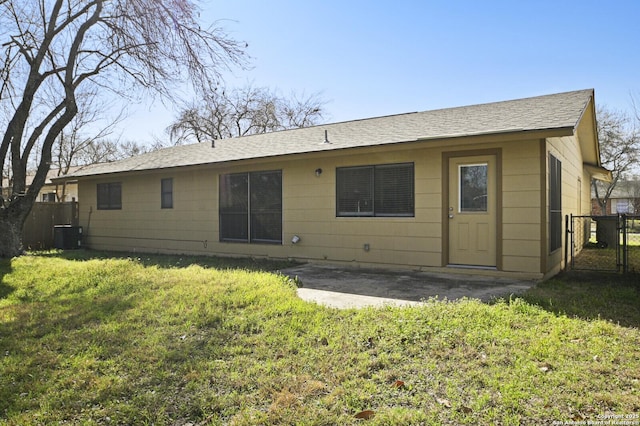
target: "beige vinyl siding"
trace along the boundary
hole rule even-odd
[[[581,215],[591,215],[591,177],[585,169],[582,174],[581,185],[581,209],[579,213]]]
[[[547,165],[549,152],[562,162],[562,206],[563,226],[562,247],[551,254],[546,246],[547,260],[547,270],[542,272],[554,274],[564,267],[564,257],[566,241],[565,236],[565,215],[578,215],[584,207],[577,206],[579,202],[585,207],[585,199],[589,200],[587,193],[591,178],[585,176],[580,146],[575,136],[569,137],[547,138]],[[547,197],[545,206],[546,218],[544,231],[548,241],[549,233],[549,219],[548,215],[549,201]],[[547,171],[547,194],[549,182],[548,171]],[[585,211],[589,213],[588,206]],[[581,197],[577,194],[581,191]],[[580,183],[582,188],[577,187]]]
[[[99,249],[141,251],[169,251],[205,253],[205,241],[217,240],[217,214],[212,215],[212,209],[217,210],[217,196],[213,197],[213,192],[211,174],[200,170],[192,171],[159,172],[81,181],[80,190],[82,199],[80,215],[81,225],[85,227],[88,245]],[[122,182],[122,209],[114,211],[95,210],[96,184],[116,181]],[[173,177],[173,195],[174,209],[161,209],[160,198],[160,180],[167,177]]]
[[[367,155],[348,155],[291,159],[269,162],[264,161],[228,167],[203,167],[195,169],[184,168],[115,176],[111,178],[81,179],[81,224],[87,228],[87,244],[95,249],[166,252],[219,255],[245,255],[312,260],[410,266],[441,266],[441,212],[442,206],[439,156],[441,151],[422,148],[396,150],[378,149]],[[282,169],[283,189],[283,245],[248,244],[220,242],[218,228],[218,176],[223,173]],[[415,217],[336,217],[335,196],[335,167],[391,163],[413,162],[415,173]],[[122,181],[122,211],[97,211],[95,207],[95,188],[97,183],[113,181]],[[174,209],[160,209],[160,180],[168,177],[173,178]],[[300,236],[301,242],[295,245],[290,242],[294,235]],[[317,168],[323,169],[320,177],[315,174]],[[89,224],[89,207],[92,211]]]
[[[376,150],[368,155],[354,154],[331,158],[313,159],[293,162],[287,166],[283,185],[285,189],[284,212],[285,245],[293,235],[299,235],[302,240],[298,245],[289,248],[288,256],[298,259],[356,262],[360,264],[392,264],[408,266],[440,266],[441,227],[440,222],[441,199],[439,191],[439,164],[430,154],[430,150],[422,149],[392,151],[388,150]],[[401,163],[414,162],[415,182],[415,217],[336,217],[335,178],[336,168],[341,167]],[[315,175],[316,168],[323,168],[320,176]]]
[[[503,270],[534,273],[540,273],[540,181],[539,140],[513,142],[504,144],[502,172],[503,184],[503,222],[502,226],[503,246],[503,257],[502,262]]]

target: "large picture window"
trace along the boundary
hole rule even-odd
[[[103,183],[97,184],[97,210],[116,210],[122,208],[121,194],[122,194],[120,181],[115,183]]]
[[[549,157],[549,217],[550,253],[562,247],[562,221],[561,190],[562,183],[561,174],[562,166],[560,160],[550,154]]]
[[[400,164],[392,164],[336,168],[336,216],[414,216],[414,163],[402,163]]]
[[[220,241],[226,241],[268,243],[282,243],[282,171],[265,171],[246,173],[220,175],[219,196]]]

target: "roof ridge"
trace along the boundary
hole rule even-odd
[[[593,93],[595,89],[589,88],[549,94],[531,96],[523,98],[509,99],[485,102],[474,104],[440,108],[400,113],[395,113],[379,116],[358,118],[354,119],[313,125],[312,126],[292,128],[256,134],[226,138],[226,140],[233,139],[241,139],[269,134],[280,133],[330,126],[335,126],[364,121],[368,121],[420,114],[432,113],[442,111],[463,109],[508,103],[521,102],[545,98],[565,96],[572,94],[587,93],[585,92]]]

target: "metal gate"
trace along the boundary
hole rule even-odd
[[[566,216],[566,231],[567,263],[571,270],[583,270],[621,272],[640,272],[640,216],[622,215],[596,216]]]

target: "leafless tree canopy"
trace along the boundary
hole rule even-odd
[[[52,148],[56,139],[77,114],[80,106],[78,95],[80,90],[89,86],[99,90],[127,95],[140,88],[171,97],[173,87],[190,80],[196,89],[208,92],[216,84],[221,72],[227,67],[243,64],[244,45],[230,38],[218,27],[202,28],[198,22],[199,9],[195,0],[0,0],[0,127],[5,133],[0,133],[0,175],[13,177],[12,197],[0,199],[0,233],[17,233],[44,182],[52,160]],[[40,153],[35,177],[30,187],[26,188],[26,167],[36,148]],[[0,245],[0,256],[15,254],[15,250]]]
[[[637,120],[625,113],[611,110],[600,106],[597,111],[597,124],[602,166],[612,171],[612,182],[607,183],[593,180],[593,185],[596,197],[604,215],[607,210],[606,206],[613,191],[618,183],[627,177],[631,170],[638,165],[640,145],[640,131]]]
[[[194,140],[200,142],[257,134],[293,128],[306,127],[317,124],[324,116],[324,103],[318,95],[300,96],[293,94],[290,98],[286,98],[269,89],[247,86],[243,88],[226,91],[219,88],[205,95],[202,99],[185,106],[174,123],[168,129],[172,140],[178,143]]]
[[[107,118],[104,112],[109,110],[109,103],[99,98],[96,90],[77,94],[78,112],[68,125],[62,130],[53,146],[52,159],[52,165],[58,169],[58,176],[67,174],[72,166],[88,164],[88,154],[92,151],[92,147],[106,142],[112,135],[115,127],[122,120],[122,116]],[[105,160],[98,158],[96,162]]]

